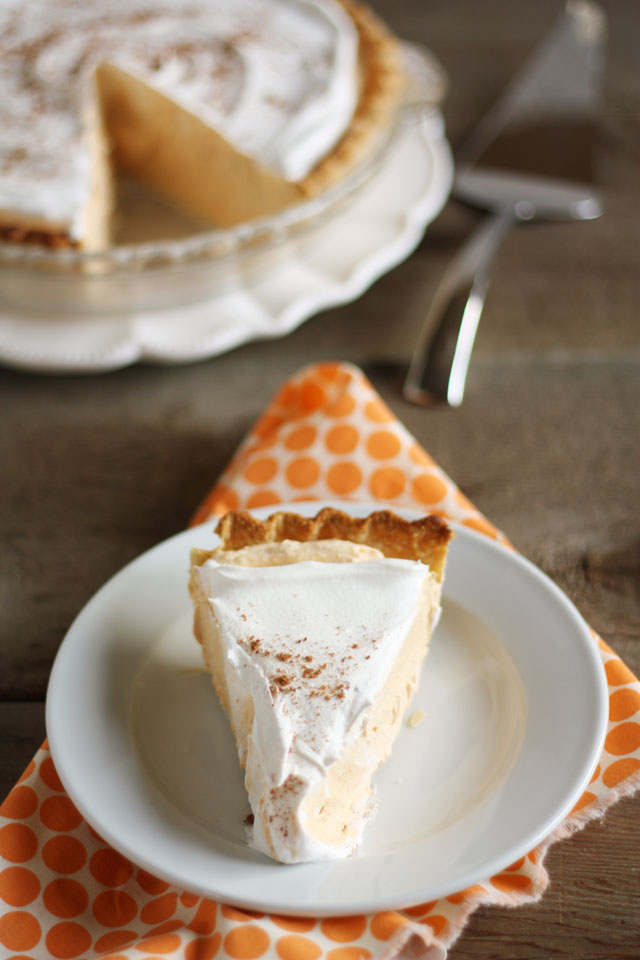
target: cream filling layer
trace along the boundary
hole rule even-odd
[[[193,571],[192,589],[196,602],[196,633],[203,645],[205,659],[234,731],[254,817],[254,844],[283,863],[342,858],[357,848],[371,806],[370,778],[388,754],[417,679],[438,604],[440,587],[425,565],[417,562],[384,558],[377,550],[341,541],[260,545],[217,555]]]

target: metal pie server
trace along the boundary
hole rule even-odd
[[[488,286],[490,265],[503,240],[516,224],[533,219],[560,220],[590,220],[602,214],[602,200],[594,186],[593,147],[603,65],[606,27],[604,14],[598,6],[585,0],[567,2],[562,17],[458,154],[452,196],[489,212],[449,266],[435,294],[413,354],[404,387],[404,398],[420,405],[445,402],[452,406],[461,405],[474,340]]]

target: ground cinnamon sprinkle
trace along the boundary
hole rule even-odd
[[[292,683],[292,678],[293,677],[281,674],[273,677],[273,681],[278,687],[283,688],[287,686]]]
[[[302,675],[304,679],[314,679],[319,676],[323,668],[322,666],[313,669],[309,667],[303,667],[302,671]]]

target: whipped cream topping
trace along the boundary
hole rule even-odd
[[[347,12],[334,0],[111,0],[92,5],[79,0],[0,0],[0,208],[64,223],[74,222],[77,231],[90,186],[84,124],[87,100],[94,95],[92,76],[97,64],[110,62],[159,90],[221,133],[232,145],[288,181],[302,180],[339,140],[353,116],[358,94],[358,34]]]
[[[435,606],[440,591],[427,566],[419,562],[384,558],[375,550],[372,555],[342,556],[344,560],[360,559],[367,562],[323,562],[303,560],[289,565],[253,567],[220,563],[212,558],[196,569],[200,586],[223,637],[231,712],[246,716],[247,697],[254,703],[247,755],[246,782],[255,819],[254,842],[261,849],[286,862],[327,859],[345,856],[357,846],[359,834],[345,845],[323,843],[305,829],[304,799],[319,786],[336,758],[361,732],[374,698],[378,694],[406,638],[427,589],[431,590]],[[270,823],[271,850],[263,835],[262,823]],[[371,773],[379,762],[372,757]]]

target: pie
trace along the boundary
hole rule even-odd
[[[0,238],[16,243],[34,242],[56,247],[104,248],[110,244],[114,169],[130,172],[202,223],[224,227],[274,213],[327,189],[353,170],[389,130],[404,81],[398,42],[370,10],[352,0],[143,0],[29,0],[5,0],[0,6]]]
[[[286,863],[339,859],[355,852],[374,807],[370,778],[389,754],[417,682],[438,611],[447,549],[452,532],[442,519],[432,515],[411,523],[385,510],[361,520],[327,507],[311,519],[290,513],[276,513],[263,522],[244,512],[225,514],[216,528],[222,544],[213,551],[192,550],[190,590],[194,605],[194,630],[221,704],[233,730],[253,818],[253,845],[276,860]]]

